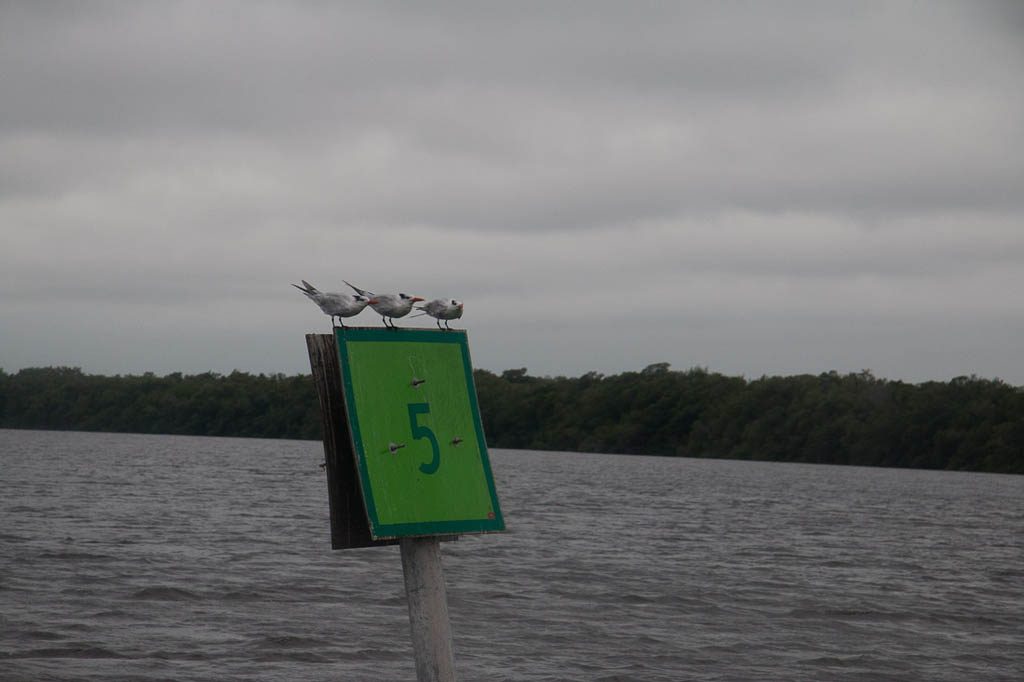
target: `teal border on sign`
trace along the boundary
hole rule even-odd
[[[421,536],[497,532],[504,531],[505,527],[491,468],[480,415],[468,344],[468,336],[465,330],[396,329],[351,327],[336,327],[335,332],[341,370],[346,411],[359,473],[360,483],[372,537],[377,540],[406,536]],[[481,461],[495,518],[470,519],[398,524],[383,524],[379,522],[368,473],[365,448],[360,431],[357,408],[355,404],[347,344],[349,342],[394,342],[443,343],[459,345],[477,440],[480,446]]]

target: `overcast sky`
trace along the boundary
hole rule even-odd
[[[1024,386],[1024,5],[1011,2],[430,2],[6,2],[0,5],[0,368],[73,365],[90,373],[309,372],[304,333],[330,331],[330,320],[289,284],[304,278],[324,290],[344,290],[343,278],[371,291],[464,299],[474,366],[498,371],[525,366],[534,375],[613,374],[660,362],[749,377],[870,369],[879,377],[918,382],[974,374]],[[379,326],[380,318],[367,310],[349,323]]]

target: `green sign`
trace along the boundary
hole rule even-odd
[[[372,536],[376,539],[409,536],[502,531],[504,526],[487,453],[474,386],[466,332],[459,330],[336,328],[336,333],[347,410],[362,491]]]

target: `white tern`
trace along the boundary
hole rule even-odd
[[[417,309],[423,311],[423,314],[436,318],[438,327],[441,328],[441,321],[444,320],[446,329],[450,329],[447,321],[461,318],[463,313],[463,303],[454,299],[434,299],[421,306],[417,306]]]
[[[340,318],[353,316],[358,314],[371,302],[371,298],[362,294],[352,295],[344,293],[322,292],[306,281],[301,279],[303,286],[292,284],[310,299],[326,314],[330,316],[333,326],[335,317],[339,318],[339,323],[343,327]]]
[[[371,308],[381,315],[385,326],[395,328],[393,319],[403,317],[411,311],[413,304],[425,300],[419,297],[410,296],[404,293],[394,294],[383,294],[377,295],[361,289],[346,281],[344,282],[359,294],[369,299],[369,304]],[[391,324],[387,324],[390,318]]]

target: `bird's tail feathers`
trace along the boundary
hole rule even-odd
[[[372,294],[353,285],[347,281],[343,280],[343,282],[353,289],[359,294],[367,297],[368,298],[373,298]]]
[[[309,298],[315,301],[315,296],[319,294],[318,290],[306,281],[305,280],[301,280],[304,286],[301,286],[294,284],[291,285],[296,288]]]

